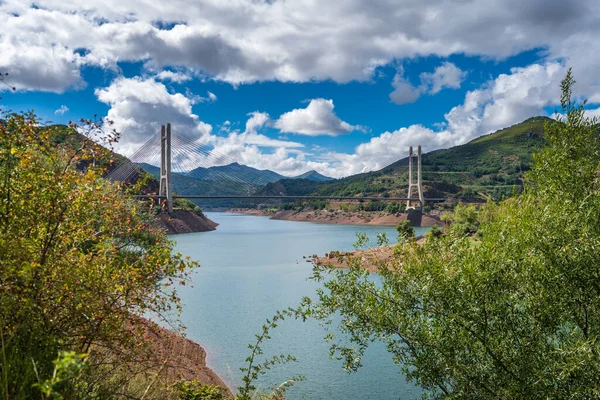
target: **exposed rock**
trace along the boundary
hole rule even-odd
[[[196,214],[195,212],[183,210],[174,210],[172,214],[164,213],[157,217],[157,224],[166,230],[167,234],[174,234],[200,232],[203,232],[215,230],[218,224],[204,216]]]

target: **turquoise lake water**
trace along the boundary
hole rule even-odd
[[[207,213],[208,217],[220,224],[216,231],[172,236],[176,243],[176,250],[200,262],[201,266],[192,273],[193,287],[178,288],[184,307],[182,321],[187,327],[187,335],[205,348],[208,354],[208,364],[232,389],[240,385],[242,374],[239,369],[250,352],[247,346],[255,341],[254,334],[259,332],[265,319],[270,317],[279,309],[297,306],[303,296],[315,297],[317,284],[306,279],[312,274],[312,266],[302,256],[321,255],[331,250],[351,251],[356,240],[356,232],[364,232],[375,242],[377,233],[385,232],[390,239],[395,238],[395,229],[391,227],[319,224],[300,222],[271,220],[263,217],[224,213]],[[422,392],[406,381],[381,343],[375,343],[368,351],[363,361],[364,367],[350,375],[343,370],[341,361],[329,359],[329,345],[323,339],[327,332],[315,321],[303,322],[289,319],[272,332],[272,339],[263,346],[265,358],[277,354],[293,354],[299,362],[276,366],[259,381],[261,387],[265,389],[298,375],[306,376],[306,380],[295,384],[286,394],[289,399],[323,399],[334,400],[357,399],[407,399],[418,398]],[[427,228],[416,228],[417,234],[423,234]]]

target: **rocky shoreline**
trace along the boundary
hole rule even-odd
[[[362,268],[372,272],[378,272],[379,266],[382,263],[386,263],[392,259],[394,254],[394,250],[397,244],[370,248],[368,249],[344,252],[336,251],[332,251],[321,256],[313,255],[312,260],[313,263],[318,266],[327,266],[339,269],[345,269],[349,268],[349,263],[350,259],[360,258]],[[415,241],[421,245],[426,239],[423,236]]]
[[[251,209],[234,208],[227,211],[233,213],[240,213],[249,215],[264,216],[268,216],[272,219],[279,220],[333,224],[365,225],[386,226],[395,226],[399,223],[408,220],[415,226],[429,227],[432,226],[443,226],[443,222],[437,217],[439,216],[403,213],[390,214],[383,212],[351,211],[333,210],[298,211],[290,210],[274,211]]]
[[[182,210],[174,210],[172,214],[163,213],[158,216],[156,220],[158,225],[164,229],[167,234],[178,234],[210,231],[215,230],[218,224],[203,215],[200,215],[192,211]]]

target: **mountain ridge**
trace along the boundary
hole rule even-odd
[[[328,181],[334,179],[323,175],[313,170],[304,173],[297,176],[291,177],[285,176],[273,171],[266,169],[262,170],[234,162],[229,164],[221,166],[202,167],[198,167],[186,173],[181,174],[198,180],[209,181],[227,180],[263,186],[283,179],[306,179],[314,181]]]

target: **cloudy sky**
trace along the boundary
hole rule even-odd
[[[406,155],[408,145],[421,144],[426,151],[454,146],[536,115],[552,115],[559,100],[559,83],[568,67],[572,67],[577,81],[576,95],[589,99],[590,114],[600,114],[600,2],[596,0],[423,0],[171,0],[83,0],[78,2],[55,0],[0,0],[0,72],[10,73],[4,80],[19,90],[13,94],[0,84],[1,107],[15,111],[33,110],[44,119],[62,123],[96,114],[110,118],[122,135],[118,150],[129,155],[167,122],[232,159],[254,167],[294,175],[313,169],[326,175],[340,177],[378,168]]]

